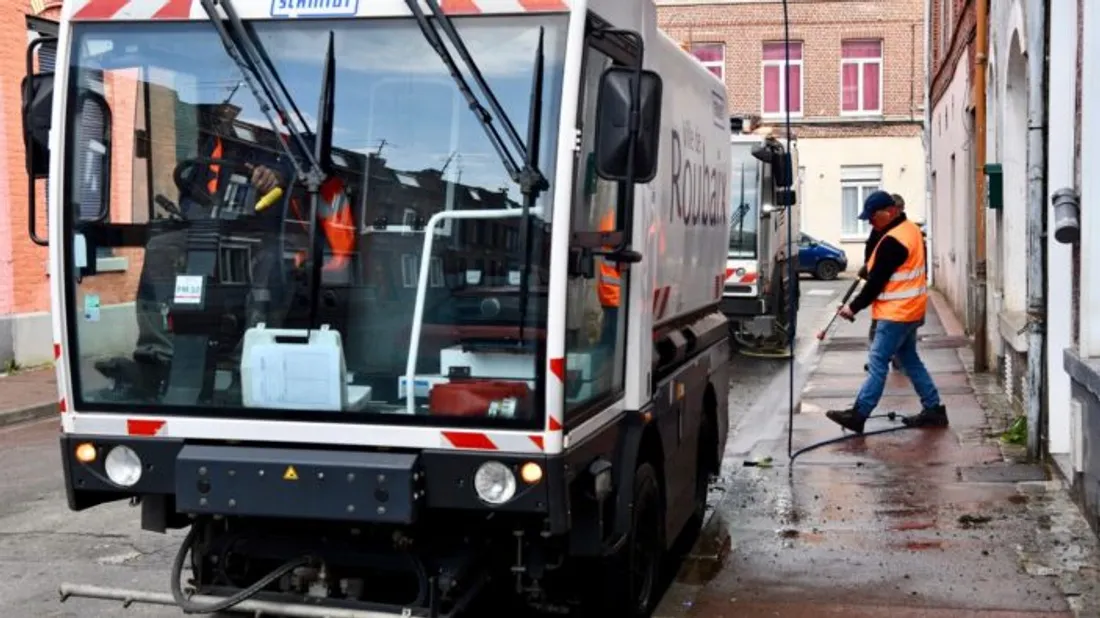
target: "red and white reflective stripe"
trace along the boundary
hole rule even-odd
[[[740,276],[736,276],[734,272],[738,269],[732,268],[726,268],[725,273],[725,279],[727,283],[742,283],[749,284],[754,283],[757,279],[757,272],[745,272]]]
[[[127,435],[131,436],[150,437],[164,436],[167,424],[165,420],[141,419],[126,419],[126,425]]]
[[[543,434],[496,432],[491,433],[455,430],[441,432],[441,447],[450,449],[488,451],[517,452],[542,452],[544,448]]]
[[[129,20],[172,20],[207,19],[198,0],[77,0],[72,19],[76,21]],[[440,6],[445,13],[452,15],[467,15],[489,13],[562,12],[569,10],[568,0],[440,0]],[[410,12],[403,2],[379,2],[375,0],[359,0],[355,17],[389,16],[406,15]],[[241,3],[236,8],[243,19],[272,19],[272,2],[261,2]],[[311,0],[288,0],[304,11],[312,10]],[[354,17],[349,14],[335,17]]]
[[[475,14],[485,12],[529,12],[562,11],[568,10],[568,4],[563,0],[441,0],[440,6],[447,14]]]
[[[654,292],[653,306],[654,320],[660,320],[665,314],[667,309],[671,288],[671,286],[664,286],[656,289]]]
[[[199,3],[194,0],[86,0],[73,14],[72,19],[82,21],[119,20],[134,20],[189,19],[191,15],[193,3],[196,7]]]

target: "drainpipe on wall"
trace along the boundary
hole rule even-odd
[[[976,373],[988,371],[987,342],[986,293],[986,242],[985,207],[985,178],[984,165],[986,161],[986,72],[988,48],[988,0],[976,0],[976,25],[974,83],[975,133],[974,137],[975,193],[974,213],[975,217],[975,258],[973,268],[974,312],[974,364]]]
[[[1028,106],[1027,173],[1028,192],[1027,211],[1027,278],[1028,346],[1026,382],[1027,386],[1026,405],[1028,429],[1027,443],[1028,457],[1034,460],[1040,456],[1043,395],[1045,284],[1045,258],[1044,235],[1046,211],[1045,163],[1046,85],[1046,37],[1047,3],[1043,0],[1027,0],[1025,26],[1027,32]]]
[[[934,214],[934,197],[932,193],[932,183],[931,179],[933,167],[932,158],[932,119],[931,98],[932,78],[930,53],[931,45],[931,34],[932,0],[924,0],[923,41],[924,94],[923,101],[924,106],[922,140],[924,145],[925,171],[925,216],[928,241],[927,245],[926,266],[928,274],[928,287],[934,286],[934,239],[935,235]]]

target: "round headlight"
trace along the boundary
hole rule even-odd
[[[505,465],[494,461],[490,461],[481,465],[475,474],[474,483],[475,489],[480,499],[488,504],[497,505],[507,503],[516,493],[516,478],[512,471]]]
[[[105,471],[109,479],[114,483],[123,487],[131,487],[140,480],[142,473],[142,463],[138,455],[129,447],[120,444],[109,451],[104,462]]]

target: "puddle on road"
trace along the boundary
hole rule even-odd
[[[695,586],[707,583],[719,574],[732,550],[732,541],[729,531],[729,522],[724,514],[716,512],[708,520],[694,546],[684,560],[675,578],[676,583]]]

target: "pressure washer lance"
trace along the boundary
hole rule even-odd
[[[841,301],[841,306],[845,305],[854,293],[859,284],[860,279],[857,277],[848,289]],[[823,330],[817,333],[816,338],[819,340],[824,340],[829,330],[832,326],[839,313],[834,313],[831,319]]]

